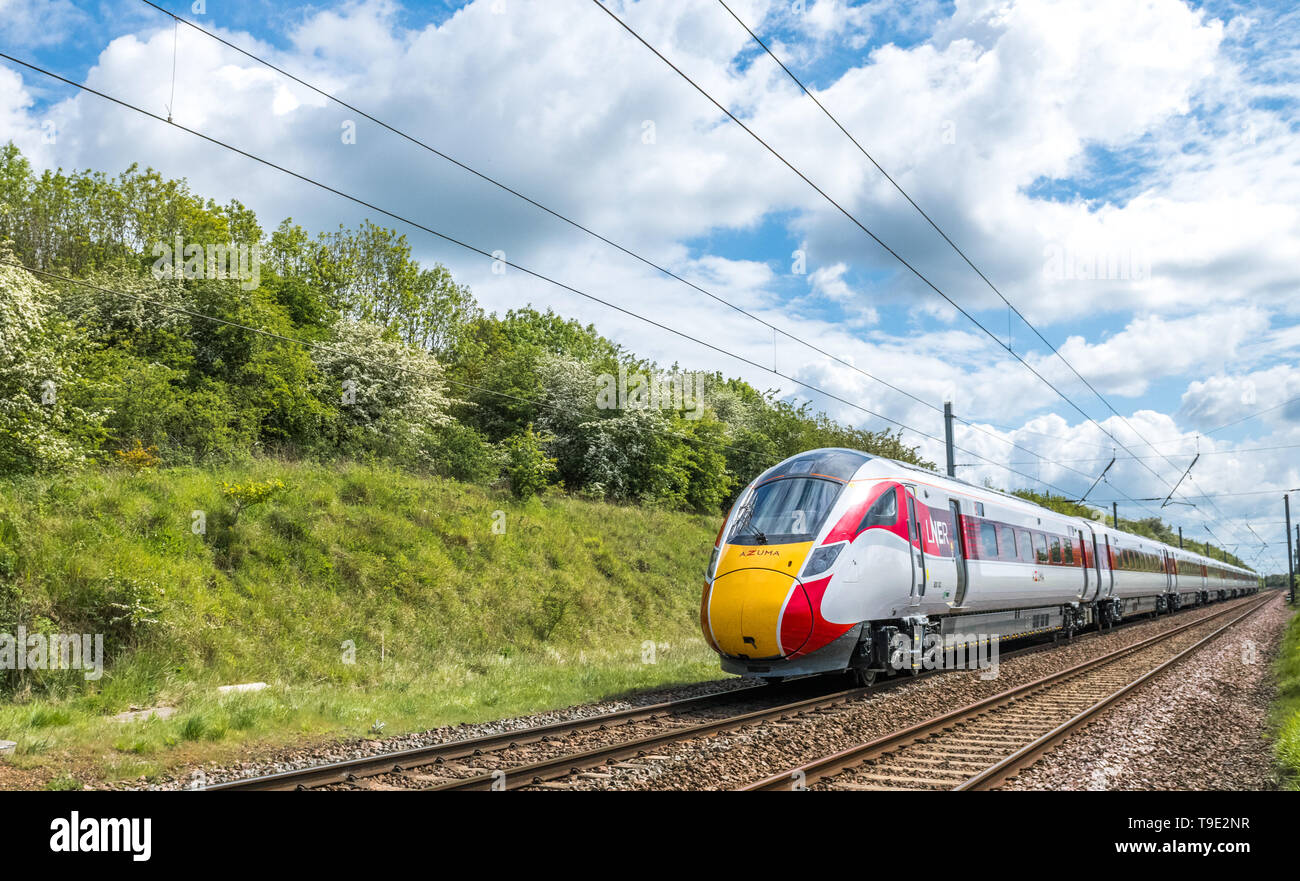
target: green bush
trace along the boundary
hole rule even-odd
[[[543,446],[550,438],[535,433],[531,422],[524,432],[506,439],[503,443],[504,471],[509,480],[511,489],[517,498],[528,499],[544,491],[557,471],[556,460],[548,455]]]
[[[87,355],[82,364],[82,375],[69,392],[81,406],[101,406],[106,412],[107,444],[116,449],[128,448],[136,441],[159,450],[162,460],[174,463],[190,463],[215,460],[229,462],[256,439],[256,416],[250,409],[242,408],[230,395],[230,387],[206,378],[192,386],[185,372],[122,349],[104,349]]]
[[[272,478],[266,481],[251,481],[235,484],[223,483],[223,495],[232,501],[234,507],[233,518],[236,523],[245,510],[264,504],[287,489],[286,484],[277,478]]]
[[[486,482],[496,477],[500,470],[501,464],[497,451],[490,445],[484,435],[472,428],[459,422],[454,422],[441,428],[434,434],[428,452],[429,463],[434,472],[453,479],[471,482]]]

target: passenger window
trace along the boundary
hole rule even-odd
[[[1019,559],[1024,562],[1029,563],[1033,563],[1033,554],[1030,534],[1026,531],[1017,529],[1016,532],[1017,546]]]
[[[1063,560],[1066,565],[1074,565],[1074,556],[1073,539],[1064,542],[1063,547]]]
[[[994,524],[985,522],[980,525],[980,530],[981,558],[986,559],[997,559],[998,555],[998,547],[996,530]]]
[[[1036,562],[1043,564],[1048,563],[1048,555],[1046,539],[1044,535],[1040,533],[1033,533],[1033,540],[1035,552]]]
[[[1056,536],[1052,536],[1050,540],[1051,556],[1050,560],[1052,564],[1060,564],[1062,560],[1061,547],[1060,539]]]
[[[1011,527],[998,523],[997,528],[999,549],[1001,558],[1005,560],[1012,561],[1016,560],[1016,550],[1014,538],[1014,533]]]
[[[896,523],[898,511],[896,489],[891,487],[876,500],[865,514],[859,526],[859,531],[871,526],[892,526]]]

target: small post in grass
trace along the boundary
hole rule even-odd
[[[1296,600],[1295,587],[1294,565],[1289,498],[1289,494],[1284,494],[1284,504],[1286,521],[1287,539],[1288,579],[1288,602],[1294,604]]]

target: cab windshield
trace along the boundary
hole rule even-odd
[[[818,532],[844,486],[841,482],[820,478],[802,477],[798,478],[778,478],[759,486],[739,513],[728,540],[732,544],[748,545],[793,543],[812,540]]]

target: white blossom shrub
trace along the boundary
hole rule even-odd
[[[82,463],[98,443],[103,415],[68,405],[60,393],[72,378],[65,358],[75,342],[51,307],[51,292],[28,271],[0,263],[0,473],[46,470]],[[0,250],[0,257],[11,259],[10,253]]]
[[[344,318],[336,323],[325,347],[313,348],[312,357],[326,382],[337,390],[341,442],[353,452],[391,456],[400,460],[429,463],[438,444],[438,431],[451,423],[447,410],[454,402],[446,395],[442,366],[432,354],[408,346],[388,336],[379,325]]]

